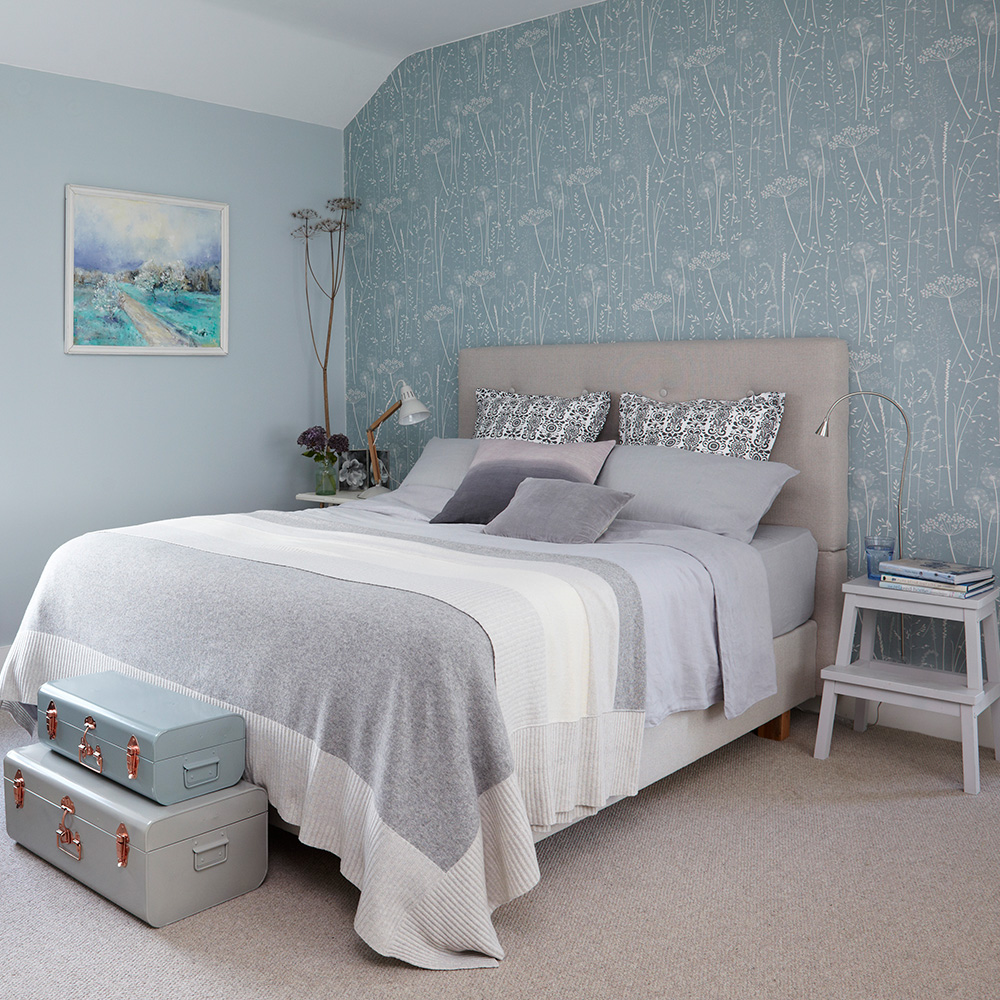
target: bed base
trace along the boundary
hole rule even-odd
[[[726,719],[722,702],[707,709],[673,713],[656,726],[648,728],[645,733],[639,771],[639,788],[645,788],[735,740],[750,733],[812,697],[814,692],[814,674],[817,627],[814,620],[809,621],[774,640],[778,687],[774,695],[755,704],[735,719]],[[535,843],[573,824],[566,823],[535,833]]]

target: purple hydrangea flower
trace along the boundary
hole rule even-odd
[[[312,451],[325,451],[326,439],[325,429],[321,426],[317,425],[308,429],[301,434],[297,440],[298,445],[303,446]]]
[[[308,429],[300,434],[297,440],[297,444],[305,449],[301,454],[318,462],[326,460],[336,461],[340,453],[349,450],[349,440],[345,434],[335,434],[328,437],[323,426],[317,425]]]

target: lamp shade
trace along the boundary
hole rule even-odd
[[[402,425],[410,425],[419,423],[429,418],[430,412],[427,407],[418,400],[409,384],[403,383],[400,395],[400,407],[397,420]]]

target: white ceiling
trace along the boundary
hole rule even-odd
[[[171,94],[343,129],[405,56],[437,45],[552,14],[579,5],[571,0],[168,0],[0,0],[0,63]]]

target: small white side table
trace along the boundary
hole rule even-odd
[[[829,756],[837,697],[843,694],[857,699],[854,728],[858,733],[866,730],[869,699],[956,716],[961,719],[964,790],[974,795],[980,791],[978,728],[978,717],[990,707],[996,759],[1000,760],[1000,644],[995,603],[1000,591],[995,587],[977,597],[962,599],[886,589],[864,576],[843,584],[844,606],[835,664],[820,671],[824,684],[814,755],[819,760]],[[877,611],[915,615],[964,622],[968,671],[962,674],[873,659]],[[859,660],[850,662],[858,612],[862,616]],[[985,648],[987,682],[983,678],[983,660],[980,634]]]
[[[343,490],[331,495],[322,495],[312,492],[301,493],[296,495],[296,499],[305,502],[319,503],[324,506],[334,506],[359,499],[361,491],[357,491]]]

